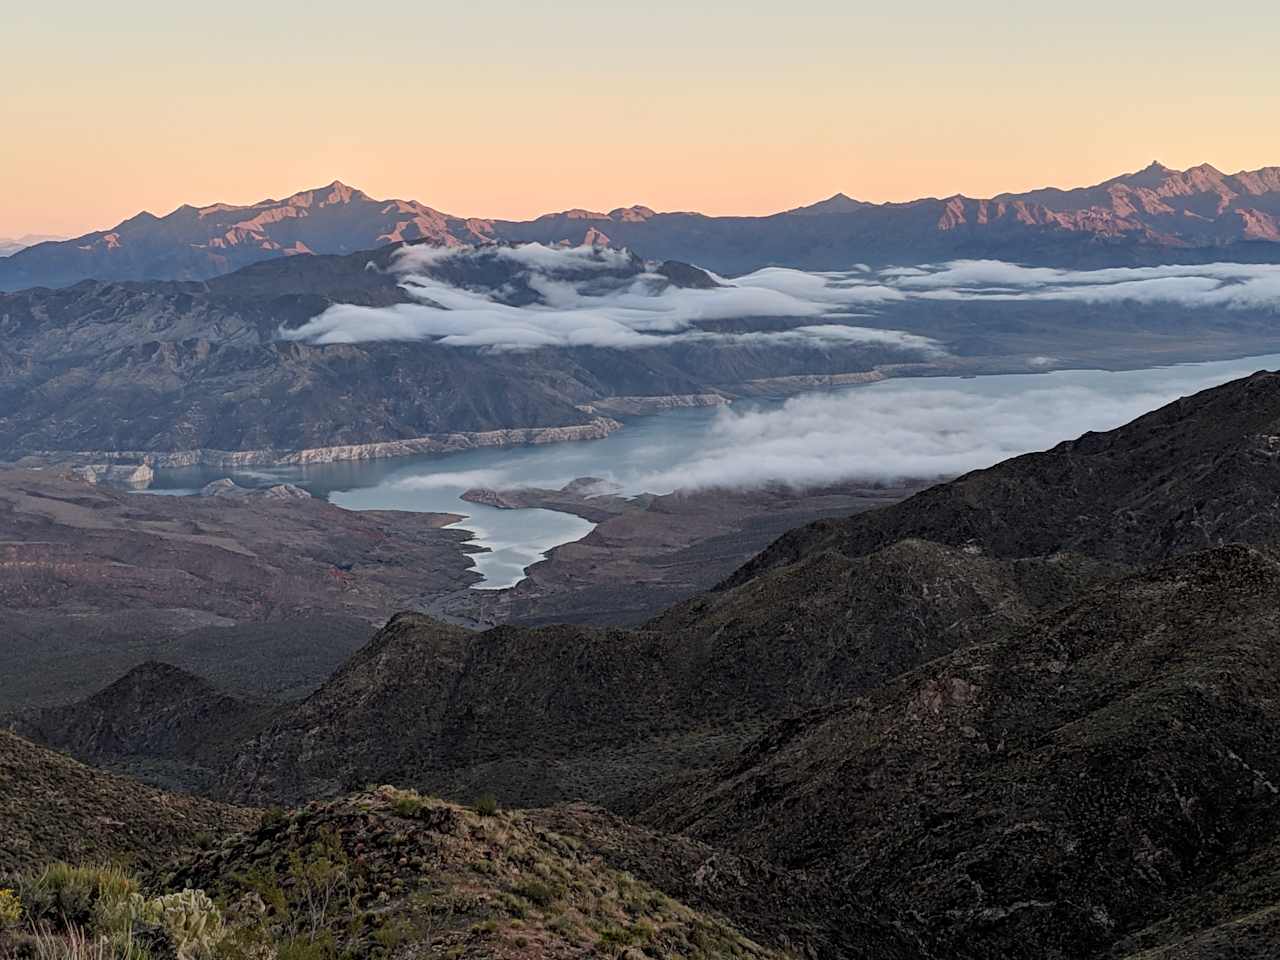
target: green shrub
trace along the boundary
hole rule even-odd
[[[481,795],[476,799],[474,807],[477,814],[481,816],[488,817],[495,816],[499,808],[497,798],[492,794],[487,793]]]
[[[562,893],[550,884],[539,880],[529,880],[519,884],[514,888],[514,892],[540,908],[545,909],[558,900]]]
[[[264,830],[281,827],[288,819],[288,813],[283,807],[277,806],[272,806],[264,810],[259,822],[259,829]]]
[[[65,863],[53,863],[38,874],[27,874],[19,879],[19,895],[30,921],[36,923],[47,921],[62,927],[88,925],[95,921],[100,902],[105,909],[112,909],[122,901],[128,900],[137,890],[137,882],[120,868],[111,866],[76,866]]]
[[[411,819],[418,817],[424,806],[424,801],[418,795],[410,793],[402,793],[397,796],[392,805],[393,812],[398,816]]]
[[[296,938],[278,946],[276,950],[276,960],[334,960],[338,955],[337,946],[331,934],[326,931],[324,935],[313,939],[306,939]]]
[[[16,927],[22,919],[23,911],[22,902],[16,893],[11,888],[0,889],[0,931]]]
[[[632,931],[615,925],[607,924],[596,927],[596,931],[599,937],[599,944],[609,946],[628,946],[635,942],[636,938]]]

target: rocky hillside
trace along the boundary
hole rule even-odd
[[[66,241],[42,243],[0,260],[0,289],[71,285],[80,280],[202,279],[229,272],[255,261],[310,254],[344,253],[415,238],[450,245],[499,241],[626,245],[650,258],[688,261],[730,275],[772,264],[818,269],[843,269],[856,262],[879,264],[968,257],[986,257],[1060,265],[1229,259],[1276,261],[1280,249],[1280,167],[1225,174],[1206,164],[1180,172],[1155,163],[1144,169],[1086,188],[1038,190],[980,199],[958,196],[888,204],[864,203],[839,194],[817,204],[764,217],[711,217],[695,213],[658,213],[642,205],[602,212],[574,209],[519,222],[448,216],[414,201],[376,200],[342,183],[248,206],[182,207],[161,218],[145,212],[110,229]]]
[[[194,792],[208,792],[218,771],[227,763],[237,743],[263,727],[277,707],[265,701],[250,700],[221,690],[203,678],[167,664],[149,660],[83,702],[21,713],[10,725],[20,734],[99,767],[117,770],[143,781],[152,781]]]
[[[256,813],[192,797],[163,793],[129,779],[92,769],[4,730],[0,730],[0,871],[29,868],[55,860],[79,859],[98,862],[117,857],[155,865],[206,836],[245,829],[258,819]]]
[[[238,757],[225,786],[231,796],[286,799],[340,793],[361,782],[388,780],[455,797],[490,790],[507,803],[526,805],[578,798],[600,799],[723,757],[770,718],[872,688],[905,669],[997,630],[1025,622],[1036,612],[1111,572],[1110,567],[1065,556],[1009,564],[922,542],[906,542],[856,561],[829,554],[757,582],[730,599],[696,599],[640,630],[498,627],[478,635],[419,616],[400,615],[316,693],[272,722]]]
[[[367,317],[337,340],[298,335],[298,330],[331,308],[401,307],[413,300],[390,267],[399,246],[369,253],[270,260],[206,282],[87,282],[63,289],[0,294],[0,455],[12,459],[35,453],[65,459],[81,452],[107,451],[129,462],[247,464],[355,459],[554,440],[599,438],[618,426],[614,419],[588,411],[590,403],[617,396],[687,396],[766,377],[842,374],[920,358],[919,350],[889,340],[819,342],[732,336],[812,323],[813,315],[732,320],[725,336],[691,338],[677,349],[653,339],[609,349],[593,342],[542,349],[451,343],[411,332],[366,337],[360,331],[387,318]],[[553,309],[545,298],[575,281],[586,290],[575,303],[592,305],[590,284],[609,280],[615,301],[644,276],[646,303],[667,303],[663,295],[715,282],[692,266],[652,264],[621,255],[589,262],[581,270],[551,269],[487,249],[473,255],[441,260],[422,269],[453,296],[498,312],[519,332],[529,317],[511,315],[524,308]],[[432,317],[449,319],[451,312],[440,308]],[[601,310],[615,302],[599,296]]]
[[[1235,546],[1194,553],[1098,588],[1030,628],[944,656],[857,700],[799,716],[772,729],[732,763],[658,799],[644,816],[654,823],[790,867],[822,870],[852,901],[912,911],[950,957],[1067,958],[1103,956],[1113,947],[1178,943],[1187,930],[1241,921],[1240,944],[1278,907],[1276,845],[1280,835],[1280,664],[1275,596],[1280,586],[1280,561],[1257,549]],[[1240,878],[1252,870],[1264,870],[1268,880]]]
[[[240,925],[236,933],[245,943],[331,943],[335,955],[443,958],[730,957],[763,959],[795,956],[791,952],[744,935],[722,913],[687,906],[644,879],[613,866],[577,837],[553,832],[533,816],[480,805],[473,811],[386,786],[336,801],[317,803],[264,822],[259,828],[176,866],[159,879],[164,889],[201,888],[223,902],[242,905],[231,917]],[[866,923],[880,935],[869,941],[885,958],[907,957],[887,925]]]

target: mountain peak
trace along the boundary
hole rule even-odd
[[[616,208],[608,213],[608,218],[615,221],[634,222],[642,222],[651,218],[656,215],[655,211],[644,205],[634,205],[626,208]]]
[[[334,205],[343,205],[367,199],[367,195],[362,191],[335,179],[328,185],[298,192],[286,198],[282,203],[289,206],[309,207],[313,205],[319,207]]]
[[[816,215],[825,214],[837,214],[853,212],[867,205],[863,202],[852,198],[842,192],[838,192],[826,199],[813,204],[793,209],[791,213]]]

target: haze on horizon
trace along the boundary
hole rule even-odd
[[[389,1],[359,10],[333,2],[259,4],[236,0],[199,8],[141,0],[122,6],[70,0],[55,7],[10,7],[0,14],[0,52],[9,68],[0,93],[0,126],[12,148],[0,153],[0,237],[42,232],[73,235],[112,225],[144,209],[163,215],[183,203],[247,203],[342,179],[377,197],[413,198],[458,215],[521,218],[580,205],[605,210],[634,203],[712,213],[771,213],[843,192],[871,202],[1087,184],[1142,167],[1154,159],[1179,169],[1206,161],[1227,172],[1280,163],[1280,90],[1275,83],[1273,40],[1280,31],[1280,6],[1249,0],[1210,20],[1202,4],[1086,0],[1057,10],[1014,8],[988,0],[962,5],[928,0],[909,9],[862,9],[832,0],[684,4],[654,0],[645,9],[567,0],[549,7],[496,0],[482,8]]]

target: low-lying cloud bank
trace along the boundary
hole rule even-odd
[[[744,412],[722,409],[701,450],[678,465],[643,476],[624,478],[627,489],[666,492],[679,488],[750,487],[779,483],[803,488],[851,480],[884,481],[948,477],[994,464],[1015,455],[1042,450],[1090,431],[1116,428],[1177,398],[1255,371],[1260,363],[1248,360],[1132,372],[1066,371],[1050,374],[981,378],[958,385],[953,381],[900,380],[840,392],[800,396],[772,410]]]
[[[964,260],[935,265],[889,268],[876,275],[876,282],[891,287],[910,299],[1009,301],[1057,300],[1091,303],[1163,303],[1193,307],[1260,308],[1280,306],[1280,265],[1224,263],[1073,270],[1026,266],[991,260]]]
[[[905,301],[1062,301],[1094,304],[1159,303],[1195,308],[1280,308],[1280,265],[1226,263],[1076,270],[1024,266],[993,260],[962,260],[939,264],[815,273],[772,267],[738,278],[713,277],[720,285],[704,289],[677,286],[624,251],[593,247],[561,248],[532,243],[513,247],[405,247],[398,252],[391,268],[415,302],[377,308],[337,304],[295,330],[281,330],[281,338],[320,344],[429,340],[442,345],[505,351],[582,347],[629,348],[665,346],[699,341],[831,345],[857,343],[893,346],[924,355],[946,352],[938,341],[892,328],[892,306]],[[701,323],[754,317],[811,320],[785,330],[744,334],[707,331]],[[484,280],[463,281],[469,269]]]
[[[771,269],[705,289],[677,286],[659,273],[648,272],[625,252],[585,247],[565,249],[529,244],[517,247],[475,248],[407,247],[399,251],[392,268],[416,302],[378,308],[337,304],[295,330],[281,330],[281,338],[320,344],[429,340],[447,346],[515,351],[554,347],[603,347],[621,349],[696,342],[790,343],[823,346],[858,343],[894,346],[922,354],[941,353],[940,344],[927,337],[844,321],[860,316],[855,310],[905,296],[895,289],[859,279],[856,283],[795,270]],[[751,317],[814,320],[780,331],[741,333],[714,332],[698,328],[699,323]],[[516,271],[498,286],[457,282],[446,268],[469,258],[478,266],[488,259]],[[512,303],[515,292],[532,291],[538,302]]]

